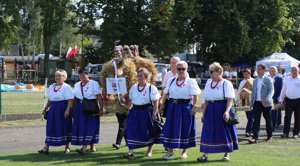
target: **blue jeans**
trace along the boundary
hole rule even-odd
[[[246,133],[252,133],[253,131],[253,120],[254,122],[253,115],[253,111],[246,111],[245,114],[246,112],[247,122],[246,129]]]

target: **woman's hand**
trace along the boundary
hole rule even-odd
[[[67,118],[69,116],[70,110],[66,110],[64,114],[64,117]]]
[[[162,114],[164,111],[164,109],[165,105],[163,104],[161,104],[158,110],[160,111],[158,112]]]
[[[103,113],[103,108],[100,108],[99,113],[98,114],[94,114],[94,116],[100,116],[98,117],[103,116],[104,112]]]
[[[223,116],[224,121],[227,122],[228,122],[229,118],[230,118],[228,110],[227,112],[226,110]]]
[[[204,114],[201,118],[201,122],[204,123]]]
[[[47,111],[47,109],[45,108],[42,113],[42,115],[45,115]]]
[[[195,116],[197,109],[196,105],[195,107],[194,105],[190,113],[191,116]]]

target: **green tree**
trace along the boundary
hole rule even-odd
[[[48,76],[49,60],[49,56],[52,39],[61,29],[62,27],[62,22],[64,22],[67,14],[68,8],[65,7],[69,5],[69,0],[58,0],[60,1],[54,0],[36,0],[36,5],[41,11],[42,20],[41,20],[43,27],[43,43],[45,52],[44,69],[44,78],[47,78]]]

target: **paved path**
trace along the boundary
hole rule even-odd
[[[40,149],[44,146],[45,132],[45,126],[38,126],[34,127],[22,127],[4,128],[0,128],[0,152],[8,152],[29,151],[36,151]],[[100,144],[110,144],[114,143],[116,137],[118,124],[116,123],[101,123],[100,128]],[[239,139],[243,141],[246,139],[243,135],[244,135],[244,129],[246,120],[245,116],[240,118],[241,123],[238,126]],[[200,137],[202,124],[199,118],[197,118],[197,137]],[[264,136],[266,135],[264,126],[262,126],[261,135]],[[282,132],[277,132],[273,134],[278,137]],[[263,119],[261,124],[265,123]],[[278,131],[282,131],[282,129],[278,129]],[[196,139],[199,141],[199,138]]]

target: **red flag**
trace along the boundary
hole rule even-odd
[[[67,52],[66,59],[70,59],[71,57],[74,53],[74,48],[73,50],[70,46]]]
[[[74,50],[73,48],[74,52],[73,55],[74,53],[74,58],[77,58],[78,48],[76,45]]]

